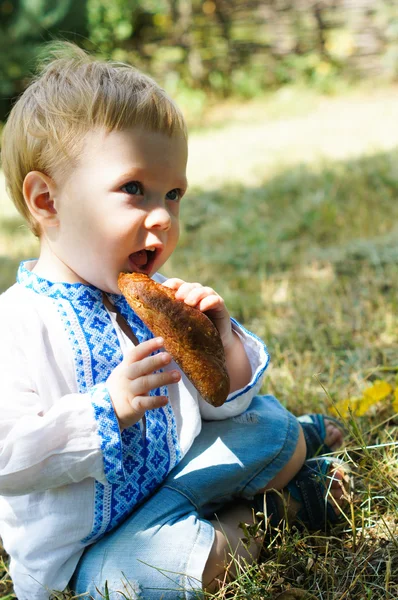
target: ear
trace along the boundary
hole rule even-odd
[[[31,171],[25,177],[23,185],[23,194],[27,205],[33,217],[39,224],[42,229],[46,227],[55,227],[59,224],[58,215],[54,203],[56,186],[52,178],[39,171]]]

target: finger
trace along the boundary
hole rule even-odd
[[[341,440],[338,432],[337,430],[332,432],[331,432],[328,438],[328,444],[331,448],[336,445],[339,446]]]
[[[188,295],[190,291],[196,288],[201,288],[203,287],[200,283],[196,282],[190,283],[184,282],[178,289],[176,292],[175,297],[178,299],[185,300],[185,299]]]
[[[177,370],[170,371],[166,371],[159,373],[153,373],[145,375],[133,380],[130,385],[131,397],[145,396],[152,390],[178,382],[181,378],[181,373]]]
[[[201,286],[199,287],[195,287],[189,290],[184,300],[185,303],[191,306],[197,306],[201,300],[210,296],[217,297],[216,292],[212,288],[208,287]]]
[[[341,487],[343,483],[343,478],[335,474],[329,483],[329,486],[336,489]]]
[[[326,426],[326,435],[327,445],[333,450],[338,449],[342,445],[343,437],[342,432],[338,428],[331,424]]]
[[[178,289],[184,282],[185,284],[184,280],[177,278],[170,278],[163,282],[162,285],[171,289]]]
[[[156,337],[146,341],[138,345],[131,348],[126,354],[124,358],[125,363],[130,364],[139,361],[143,359],[162,348],[164,344],[164,340],[160,337]]]
[[[132,363],[128,365],[125,372],[128,379],[134,380],[145,375],[148,375],[163,368],[165,366],[171,362],[172,358],[170,354],[166,352],[162,352],[150,356],[138,361]]]
[[[197,307],[201,312],[204,312],[214,310],[214,317],[217,312],[222,312],[225,308],[225,304],[223,299],[219,295],[215,294],[216,295],[211,295],[204,298],[200,301]]]
[[[333,488],[338,488],[342,486],[344,478],[344,471],[341,470],[341,468],[335,468],[330,471],[328,479],[328,486],[332,487]]]
[[[137,396],[132,399],[131,404],[132,409],[138,414],[144,414],[147,410],[151,410],[165,406],[168,402],[168,398],[165,396]]]

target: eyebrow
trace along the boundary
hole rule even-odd
[[[117,182],[120,182],[138,179],[142,178],[145,174],[146,170],[140,167],[136,167],[129,170],[117,177]]]
[[[135,181],[135,180],[139,181],[143,178],[148,171],[147,169],[141,167],[137,167],[131,169],[127,171],[122,175],[117,178],[116,183],[117,186],[121,185],[129,181]],[[180,178],[176,179],[176,185],[173,187],[181,188],[185,190],[188,188],[188,182],[186,177],[180,179]]]

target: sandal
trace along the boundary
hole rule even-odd
[[[332,497],[328,500],[327,492],[333,478],[333,468],[343,465],[342,461],[326,457],[307,460],[295,477],[283,490],[300,505],[298,511],[290,521],[290,525],[294,524],[300,529],[304,528],[310,531],[325,530],[328,525],[335,525],[343,521],[343,510],[336,512]],[[277,528],[282,520],[286,520],[288,511],[283,500],[285,494],[275,491],[267,491],[269,492],[256,494],[251,504],[256,511],[264,514],[266,519],[273,528]],[[345,464],[344,471],[346,476],[350,476]],[[349,484],[351,477],[347,477]]]
[[[332,453],[334,451],[325,443],[326,433],[326,427],[325,420],[332,422],[342,433],[346,433],[346,430],[342,422],[332,416],[319,414],[306,414],[297,418],[302,427],[307,447],[306,460],[324,454]]]

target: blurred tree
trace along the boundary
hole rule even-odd
[[[134,10],[139,3],[135,0],[108,0],[87,0],[87,16],[90,41],[104,53],[108,53],[118,46],[118,45],[131,37],[133,30]]]
[[[27,77],[31,75],[31,71],[34,67],[34,60],[41,44],[55,37],[86,36],[87,30],[85,23],[86,15],[85,0],[0,0],[0,120],[6,116],[10,109],[14,98],[24,89]]]
[[[0,0],[0,120],[4,119],[13,99],[24,87],[40,43],[53,38],[72,39],[87,49],[105,57],[133,64],[151,74],[164,85],[226,96],[232,94],[250,97],[270,88],[293,82],[316,86],[325,92],[332,88],[337,76],[382,75],[391,79],[398,76],[398,9],[396,0],[273,0]]]

